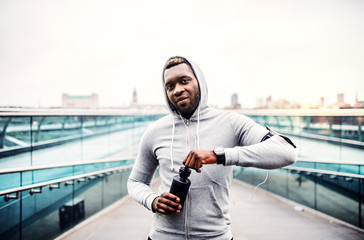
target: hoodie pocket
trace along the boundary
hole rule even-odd
[[[190,189],[189,196],[189,208],[188,227],[191,233],[195,233],[198,235],[202,235],[206,236],[213,235],[223,232],[227,230],[228,226],[221,207],[217,199],[212,186],[206,186],[202,187],[195,187]]]
[[[153,225],[156,231],[165,234],[171,234],[172,232],[178,235],[184,236],[185,234],[185,230],[184,217],[183,210],[181,213],[177,214],[168,215],[157,213],[155,214],[154,221]]]

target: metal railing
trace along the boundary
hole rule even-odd
[[[0,170],[0,220],[0,238],[51,239],[75,224],[121,198],[127,194],[126,185],[130,165],[120,166],[112,165],[121,159],[95,160],[86,162],[82,159],[102,159],[120,151],[132,144],[137,144],[147,124],[138,127],[137,122],[151,122],[165,115],[166,111],[156,113],[89,110],[4,110],[0,110],[0,147],[4,153],[1,164],[13,167],[15,158],[26,155],[25,163],[21,163],[19,168]],[[290,135],[298,147],[299,159],[297,164],[282,169],[269,171],[269,178],[262,188],[360,227],[363,227],[363,155],[362,149],[364,140],[363,126],[364,122],[363,110],[291,110],[242,110],[236,112],[249,116],[262,125],[267,125],[279,132]],[[265,176],[265,171],[252,168],[239,168],[234,173],[234,177],[254,185],[261,183]],[[13,147],[26,149],[27,154],[11,155]],[[70,144],[70,153],[63,151],[59,153],[62,144]],[[127,132],[124,124],[129,124],[133,130],[131,134],[123,134]],[[71,220],[75,213],[84,218]],[[39,229],[47,230],[37,236]],[[75,161],[68,164],[59,164],[66,161]],[[35,166],[45,162],[47,166]],[[103,170],[97,167],[105,164]],[[9,179],[13,180],[4,185]],[[68,216],[67,209],[71,209]],[[66,219],[60,217],[72,217]]]
[[[5,169],[0,171],[0,175],[5,179],[15,179],[19,180],[19,186],[8,188],[0,191],[0,239],[41,239],[51,239],[75,225],[84,219],[90,216],[116,201],[127,195],[126,182],[132,168],[135,156],[120,159],[116,158],[111,158],[100,160],[93,160],[85,162],[78,162],[63,164],[56,164],[44,166],[37,166],[22,168]],[[26,177],[29,181],[23,181]]]
[[[130,165],[101,170],[69,177],[61,178],[54,180],[44,182],[40,183],[27,185],[22,187],[13,188],[6,190],[0,191],[0,196],[4,196],[5,201],[8,201],[12,199],[20,199],[20,192],[29,190],[29,193],[32,195],[36,193],[42,193],[43,187],[48,186],[50,190],[57,189],[61,188],[61,183],[65,183],[66,186],[74,184],[76,180],[79,182],[84,182],[87,180],[94,180],[101,177],[107,176],[129,170],[131,170],[133,164]],[[46,169],[50,167],[45,167],[43,168],[32,168],[31,171],[35,170]],[[22,172],[29,171],[31,170],[22,170]],[[5,173],[9,173],[12,171],[5,171]],[[74,164],[67,166],[76,166]],[[86,164],[91,164],[89,163],[83,163]],[[54,168],[53,166],[50,168]],[[61,167],[61,165],[58,166]],[[11,194],[16,194],[14,195]]]
[[[313,168],[291,166],[269,171],[267,181],[260,187],[268,191],[321,212],[322,212],[360,228],[364,228],[364,215],[362,211],[364,202],[364,175]],[[265,170],[250,168],[237,168],[234,169],[234,177],[239,180],[246,182],[254,186],[258,186],[266,177],[267,171]]]
[[[238,110],[237,112],[248,116],[263,125],[267,125],[278,130],[282,133],[288,134],[310,139],[326,141],[364,149],[364,116],[363,109],[264,109],[260,110]]]
[[[7,112],[0,112],[0,157],[4,157],[59,145],[74,141],[110,134],[138,127],[138,123],[142,127],[144,123],[154,121],[166,114],[158,113],[144,115],[140,112],[129,115],[127,112],[113,111],[73,111],[49,110],[35,112],[31,111]]]
[[[0,174],[19,173],[32,171],[39,170],[49,169],[65,167],[72,167],[85,165],[92,164],[96,164],[100,163],[102,164],[116,162],[125,161],[135,159],[136,155],[131,155],[133,156],[125,156],[122,158],[118,158],[112,157],[100,160],[77,161],[76,162],[68,163],[64,163],[39,166],[23,167],[4,169],[0,170]]]

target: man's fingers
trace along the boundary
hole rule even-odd
[[[193,162],[193,152],[190,152],[185,159],[184,165],[187,167],[192,167],[191,165]]]
[[[155,200],[154,207],[156,212],[169,215],[175,213],[179,213],[182,207],[181,206],[178,202],[181,200],[176,196],[170,193],[166,192],[165,192]]]
[[[189,153],[185,159],[183,163],[186,167],[190,167],[191,162],[192,158],[191,157],[191,153]]]
[[[160,213],[169,214],[181,212],[180,211],[179,207],[178,209],[172,207],[168,205],[168,202],[167,204],[163,203],[157,203],[157,211]]]
[[[179,197],[173,194],[168,192],[165,192],[161,194],[162,197],[168,199],[169,199],[175,202],[180,202],[180,201]]]
[[[191,155],[190,167],[194,169],[198,172],[201,172],[200,168],[202,167],[201,161],[201,157],[198,153],[194,151]]]
[[[183,161],[183,164],[187,167],[194,169],[198,172],[201,172],[201,169],[204,164],[216,164],[217,162],[217,158],[215,154],[214,154],[212,150],[191,150]]]
[[[199,156],[195,156],[194,168],[195,168],[197,172],[201,172],[200,168],[202,167],[202,163],[200,162],[202,162]]]
[[[203,155],[201,155],[200,156],[199,151],[193,150],[195,151],[190,151],[186,158],[184,159],[183,164],[187,167],[194,169],[198,172],[201,172],[202,163]]]

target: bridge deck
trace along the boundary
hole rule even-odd
[[[301,240],[305,239],[338,240],[355,240],[364,239],[364,231],[349,226],[339,221],[293,203],[274,196],[262,190],[253,191],[252,187],[234,180],[232,186],[232,231],[235,240],[253,240],[276,239],[282,240],[289,239]],[[62,235],[58,239],[74,240],[83,239],[95,240],[120,239],[147,240],[147,238],[153,214],[148,211],[131,199],[127,197],[94,216]]]

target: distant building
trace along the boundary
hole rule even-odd
[[[344,94],[342,93],[338,93],[337,96],[337,103],[335,103],[339,106],[341,106],[345,104],[344,101]]]
[[[265,98],[261,98],[257,99],[257,103],[256,104],[255,109],[294,109],[301,108],[301,104],[299,102],[291,101],[284,99],[279,99],[273,100],[273,98],[270,94],[269,96],[264,99]]]
[[[319,107],[321,107],[325,106],[325,98],[323,97],[321,97],[319,103]]]
[[[99,99],[98,95],[94,93],[90,95],[86,95],[82,96],[78,95],[70,95],[65,93],[65,94],[62,95],[62,107],[65,108],[98,108],[99,104]]]
[[[256,101],[255,107],[253,108],[257,109],[261,109],[265,108],[265,99],[263,98],[257,98]]]
[[[273,106],[272,96],[271,95],[266,98],[265,108],[273,108],[272,104]]]
[[[345,103],[344,98],[344,94],[342,93],[338,93],[337,96],[337,102],[329,107],[332,108],[339,108],[337,109],[346,108],[351,108],[351,106],[349,104]]]
[[[241,108],[241,106],[239,102],[238,101],[238,94],[234,93],[233,95],[232,93],[231,100],[231,107],[232,109],[236,109]]]
[[[358,98],[358,94],[356,94],[355,103],[356,104],[352,107],[357,108],[364,108],[364,101],[360,101]]]
[[[134,107],[138,105],[137,92],[136,88],[134,88],[132,102],[131,101],[131,106],[135,106]]]

